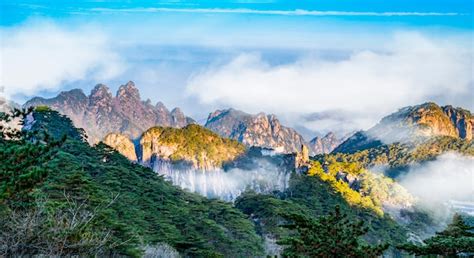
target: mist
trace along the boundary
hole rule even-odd
[[[153,167],[153,170],[164,177],[175,185],[193,192],[198,193],[208,198],[217,198],[226,201],[233,201],[242,193],[247,190],[252,190],[258,193],[270,193],[274,191],[284,191],[288,186],[291,171],[284,171],[278,168],[274,165],[264,161],[256,161],[257,167],[251,170],[247,170],[236,168],[231,169],[226,171],[217,167],[215,170],[205,171],[192,168],[176,168],[170,162],[164,161],[156,161]]]
[[[417,198],[419,207],[432,211],[434,215],[443,215],[447,208],[454,207],[453,203],[461,202],[466,203],[471,206],[474,206],[474,158],[453,153],[448,153],[438,157],[436,160],[417,165],[411,168],[406,175],[400,178],[400,184],[406,188],[409,192]],[[462,209],[460,211],[468,211]]]

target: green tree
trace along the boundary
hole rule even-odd
[[[461,215],[455,214],[452,221],[443,232],[436,232],[436,235],[424,241],[424,245],[406,244],[398,247],[400,249],[406,251],[411,254],[420,255],[441,255],[449,257],[455,257],[461,253],[470,253],[474,252],[474,232],[473,234],[474,227],[467,225]]]
[[[297,213],[293,213],[286,215],[286,219],[293,222],[289,224],[283,226],[294,231],[294,234],[279,241],[279,244],[285,246],[283,255],[289,257],[376,257],[382,254],[384,250],[389,246],[385,244],[371,246],[364,244],[360,237],[366,234],[368,230],[364,225],[362,221],[355,222],[348,219],[346,214],[341,213],[339,206],[336,206],[335,211],[326,216],[322,216],[316,219]]]

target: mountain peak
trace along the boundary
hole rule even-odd
[[[90,97],[91,96],[92,97],[108,96],[112,97],[109,87],[103,84],[98,84],[92,89]]]
[[[337,137],[335,133],[333,132],[328,132],[325,136],[321,137],[316,137],[312,139],[309,143],[309,148],[312,155],[321,154],[326,154],[331,152],[344,140],[342,139]]]
[[[117,92],[117,98],[121,99],[122,98],[131,98],[136,100],[140,100],[140,94],[138,89],[133,81],[130,81],[125,84],[126,85],[121,85],[119,88]]]
[[[175,109],[173,115],[161,104],[154,106],[148,101],[141,101],[138,89],[132,81],[129,82],[119,87],[116,97],[113,96],[109,88],[103,84],[97,84],[92,90],[90,95],[86,96],[82,91],[77,89],[61,93],[56,97],[48,99],[38,98],[34,98],[27,102],[24,106],[31,106],[46,105],[56,110],[72,119],[76,127],[85,129],[88,134],[90,141],[94,143],[100,140],[109,133],[122,133],[134,139],[140,135],[149,128],[155,126],[163,126],[182,127],[195,121],[184,115],[180,109]]]
[[[390,144],[396,142],[412,142],[416,140],[428,139],[437,136],[447,136],[460,139],[471,140],[474,132],[474,118],[470,112],[461,108],[454,108],[451,106],[442,107],[433,102],[428,102],[418,105],[405,107],[383,118],[378,124],[366,131],[358,133],[348,139],[335,150],[338,152],[352,152],[383,144]]]
[[[155,109],[159,111],[160,112],[170,113],[169,112],[169,111],[166,106],[165,106],[163,102],[160,101],[155,105]]]
[[[297,133],[294,129],[282,126],[275,115],[268,115],[261,113],[253,115],[234,109],[226,109],[224,110],[217,110],[209,114],[207,121],[205,126],[222,136],[234,139],[248,146],[253,146],[277,149],[282,149],[285,153],[298,152],[305,143],[303,137]]]

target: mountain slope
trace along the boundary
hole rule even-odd
[[[396,143],[420,142],[435,136],[448,136],[465,140],[471,141],[474,130],[474,117],[470,111],[460,108],[454,108],[451,106],[440,107],[434,103],[425,103],[420,105],[405,107],[390,115],[385,117],[375,126],[366,131],[362,131],[358,132],[349,138],[336,148],[333,152],[352,153],[362,150],[387,144]]]
[[[105,135],[112,132],[125,134],[129,137],[134,138],[140,136],[142,132],[154,126],[161,126],[182,127],[195,121],[190,118],[185,116],[179,108],[175,108],[171,112],[160,102],[153,106],[148,99],[147,101],[141,101],[139,90],[136,88],[134,83],[130,81],[127,84],[120,86],[115,96],[113,96],[108,87],[102,84],[98,84],[91,92],[89,96],[85,95],[82,90],[76,89],[64,92],[53,98],[47,99],[36,97],[25,103],[24,107],[46,105],[57,111],[70,117],[76,127],[85,129],[89,137],[90,142],[95,143],[103,139]]]
[[[311,140],[308,144],[308,147],[312,155],[329,153],[331,152],[338,146],[343,142],[343,139],[337,137],[333,132],[328,132],[325,136],[321,137],[316,137]]]
[[[203,257],[216,256],[249,257],[263,255],[261,241],[254,231],[252,223],[240,212],[227,203],[215,200],[211,200],[183,191],[167,182],[150,169],[130,162],[124,157],[103,144],[92,147],[83,141],[83,132],[72,127],[72,122],[67,118],[47,109],[42,109],[33,113],[32,130],[47,131],[51,136],[40,142],[0,140],[0,157],[2,161],[0,172],[2,187],[0,187],[0,241],[9,241],[9,236],[19,236],[18,250],[8,244],[10,255],[20,254],[27,255],[42,254],[47,255],[118,256],[122,255],[139,256],[146,245],[168,244],[180,252],[182,256]],[[67,132],[66,142],[48,143],[51,139],[62,139],[62,132]],[[34,215],[35,220],[28,224],[21,224],[22,220]],[[23,153],[36,153],[41,155],[25,156]],[[77,212],[77,216],[72,217],[70,212]]]
[[[278,119],[273,115],[268,115],[261,113],[254,115],[249,114],[233,109],[217,110],[209,115],[205,127],[215,132],[224,137],[236,140],[248,146],[254,146],[270,148],[274,149],[278,152],[288,153],[301,151],[301,146],[306,144],[302,136],[293,129],[281,125]]]

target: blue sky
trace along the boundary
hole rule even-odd
[[[128,80],[135,80],[143,95],[154,101],[162,101],[169,107],[179,106],[198,120],[202,120],[214,109],[232,106],[250,112],[264,111],[277,114],[287,123],[314,134],[324,132],[333,127],[346,131],[367,127],[377,121],[381,116],[402,106],[428,101],[457,105],[472,109],[472,77],[473,3],[467,0],[435,1],[410,0],[386,1],[373,0],[357,1],[341,0],[303,1],[61,1],[1,1],[0,6],[0,32],[2,36],[2,84],[6,90],[5,95],[20,103],[35,95],[52,96],[63,90],[79,87],[87,93],[97,83],[107,83],[113,91]],[[386,92],[392,96],[389,100],[380,102]],[[351,93],[356,100],[346,96],[342,92]],[[320,117],[315,122],[307,117]]]

